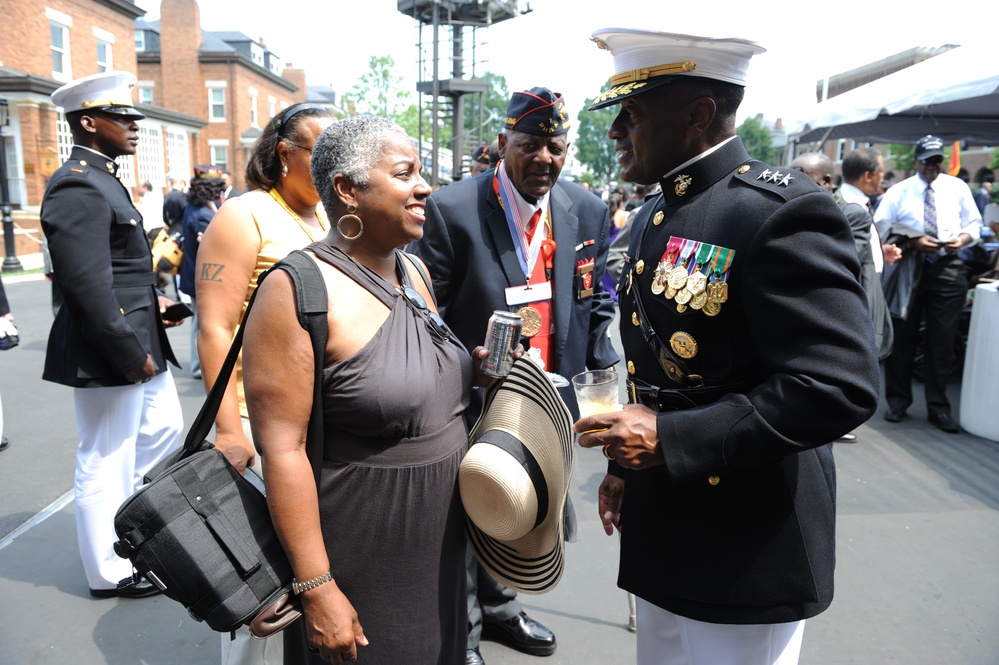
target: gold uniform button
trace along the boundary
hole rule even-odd
[[[640,275],[643,273],[645,264],[643,260],[639,260],[636,265],[635,268],[635,272]]]
[[[708,480],[709,484],[713,486],[717,486],[720,482],[720,477],[716,475],[711,475],[713,476],[709,476]]]
[[[80,165],[83,166],[87,166],[87,162],[84,160],[80,160]]]
[[[125,312],[123,308],[120,308],[120,312],[123,316],[125,313]]]
[[[749,171],[751,167],[748,165],[743,165],[739,168],[738,172],[739,174],[743,174]]]
[[[130,223],[132,226],[136,226],[138,222],[134,219],[130,219]]]
[[[632,361],[628,361],[627,363],[627,367],[628,373],[634,375],[636,370],[634,363]]]
[[[639,326],[640,324],[640,320],[636,312],[633,312],[631,316],[631,320],[634,326]]]
[[[654,225],[659,226],[664,220],[664,215],[663,211],[659,211],[654,214],[653,221]]]

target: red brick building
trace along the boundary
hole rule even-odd
[[[40,252],[41,234],[38,216],[48,177],[68,157],[73,140],[61,112],[51,103],[50,94],[59,86],[74,79],[108,70],[136,71],[135,20],[144,13],[130,0],[0,0],[0,87],[0,99],[6,101],[10,116],[9,125],[2,128],[3,138],[0,155],[5,161],[18,257]],[[120,158],[123,182],[128,188],[145,181],[164,184],[167,170],[178,166],[189,172],[192,161],[192,140],[206,123],[198,117],[157,105],[138,105],[147,116],[140,124],[140,143],[135,156]]]
[[[268,50],[262,40],[254,40],[239,32],[209,32],[201,30],[199,5],[195,0],[162,0],[159,21],[135,21],[135,32],[139,85],[138,100],[203,119],[205,125],[194,141],[193,152],[195,163],[211,163],[231,172],[237,189],[245,189],[244,172],[249,151],[264,126],[275,114],[293,104],[306,100],[307,90],[304,70],[283,66],[277,56]],[[184,171],[178,177],[188,177]]]

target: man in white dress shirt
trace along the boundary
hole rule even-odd
[[[903,260],[909,255],[916,259],[915,278],[904,319],[893,318],[895,338],[893,351],[886,364],[886,421],[900,422],[913,400],[911,387],[913,363],[921,320],[926,319],[924,349],[924,380],[928,419],[934,425],[947,433],[957,433],[961,430],[952,415],[946,392],[947,378],[953,367],[955,341],[968,287],[968,270],[957,254],[960,249],[980,238],[982,219],[968,185],[958,178],[940,172],[944,157],[942,139],[927,135],[917,142],[913,164],[917,174],[899,183],[887,191],[878,206],[874,219],[882,238],[898,238],[903,249]]]

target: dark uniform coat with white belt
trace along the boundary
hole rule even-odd
[[[832,197],[799,172],[784,172],[750,158],[738,137],[662,182],[664,197],[651,198],[635,219],[624,282],[642,298],[649,324],[666,344],[679,331],[687,372],[702,376],[705,386],[750,385],[698,407],[657,414],[658,438],[666,464],[635,472],[611,462],[608,471],[625,479],[619,586],[668,611],[701,621],[731,624],[781,623],[808,618],[824,610],[832,600],[835,557],[835,470],[830,442],[869,419],[878,402],[878,364],[865,295],[858,280],[859,264],[850,228]],[[735,250],[728,283],[728,298],[713,317],[690,307],[679,313],[676,302],[651,292],[654,270],[672,235]],[[622,338],[630,375],[658,387],[686,389],[669,378],[644,337],[631,295],[620,292]]]
[[[66,299],[57,314],[49,336],[43,379],[74,387],[119,386],[131,384],[123,374],[142,365],[149,353],[159,374],[166,370],[166,361],[177,363],[166,336],[154,288],[150,248],[144,232],[140,213],[135,208],[128,192],[115,175],[116,164],[99,153],[76,146],[67,162],[54,173],[48,184],[41,211],[42,226],[56,270],[53,275]]]
[[[441,316],[468,350],[484,343],[488,319],[495,310],[510,310],[505,301],[505,288],[526,284],[505,214],[492,188],[493,169],[478,176],[449,185],[432,194],[427,201],[424,238],[413,248],[429,266]],[[577,184],[557,181],[550,191],[549,208],[555,251],[552,273],[552,303],[555,332],[555,364],[547,370],[569,376],[590,369],[610,367],[619,360],[607,333],[615,313],[614,303],[601,285],[609,244],[609,212],[603,201]],[[594,258],[593,295],[580,298],[576,272],[577,261]],[[575,413],[575,398],[571,388],[559,392]],[[478,415],[480,406],[476,398],[468,412],[470,419]]]

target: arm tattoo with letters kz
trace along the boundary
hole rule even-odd
[[[211,281],[220,282],[222,281],[221,274],[225,267],[225,264],[204,263],[201,268],[200,281]]]

